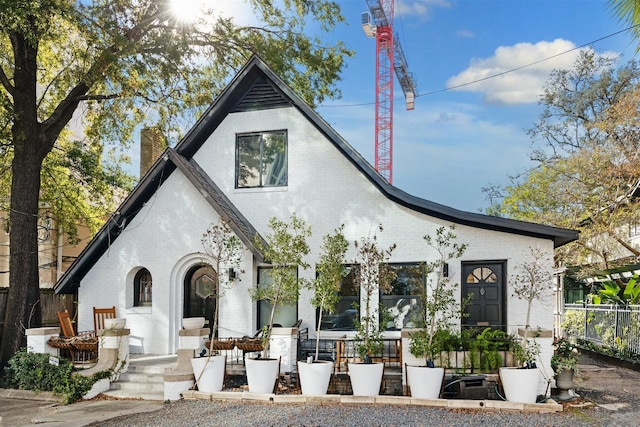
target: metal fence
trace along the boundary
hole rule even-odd
[[[612,349],[620,356],[631,357],[640,355],[640,305],[622,306],[598,304],[600,305],[566,304],[564,314],[563,327],[567,335],[588,341],[600,346]]]

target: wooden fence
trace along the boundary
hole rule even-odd
[[[77,309],[77,295],[73,294],[63,295],[56,295],[52,289],[41,289],[40,297],[40,301],[42,313],[42,326],[58,326],[59,324],[56,313],[58,311],[68,310],[73,320],[75,318]],[[4,326],[5,313],[8,302],[8,288],[0,288],[0,343],[2,340],[2,334]]]

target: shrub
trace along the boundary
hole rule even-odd
[[[50,391],[60,396],[65,404],[72,403],[78,400],[91,389],[94,383],[100,379],[110,377],[111,371],[101,371],[90,377],[74,374],[73,364],[64,358],[58,358],[58,365],[50,363],[50,354],[33,353],[27,352],[26,349],[20,349],[9,361],[5,371],[4,378],[2,382],[4,387],[38,392],[43,391]]]

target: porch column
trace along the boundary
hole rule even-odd
[[[60,332],[60,327],[43,327],[39,328],[31,328],[26,330],[27,342],[27,352],[49,354],[53,356],[59,356],[59,352],[57,348],[54,348],[48,345],[49,338],[59,336]]]
[[[274,327],[272,331],[270,342],[270,358],[276,358],[281,357],[280,372],[283,373],[289,373],[293,371],[296,366],[297,358],[298,327],[289,328],[279,327]]]

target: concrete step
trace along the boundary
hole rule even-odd
[[[146,383],[154,383],[163,382],[163,374],[152,374],[132,372],[128,372],[120,375],[118,382],[123,382]]]
[[[164,381],[151,381],[139,382],[120,381],[111,383],[110,390],[133,390],[150,391],[155,392],[164,390]]]

